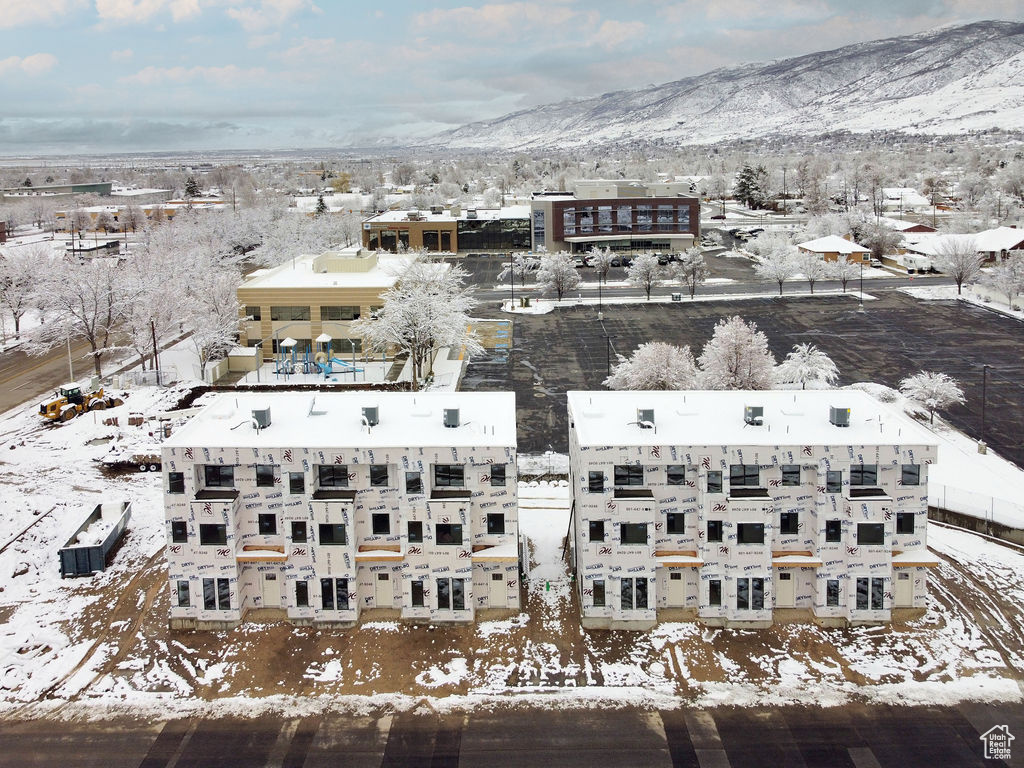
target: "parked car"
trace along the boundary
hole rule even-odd
[[[723,220],[726,218],[724,214],[715,214],[710,217],[711,219],[716,220]]]
[[[613,258],[609,264],[613,267],[617,267],[621,266],[621,262],[619,258]]]
[[[579,256],[575,256],[573,260],[574,267],[578,268],[582,268],[586,266],[583,258]]]
[[[663,254],[657,254],[658,263],[663,266],[669,264],[670,260],[670,256]]]
[[[621,265],[626,268],[630,267],[633,261],[632,257],[624,256],[621,259]]]
[[[870,266],[874,267],[879,268],[883,267],[883,263],[878,259],[871,258],[870,262]]]

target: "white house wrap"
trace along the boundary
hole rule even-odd
[[[253,608],[299,623],[352,625],[366,608],[397,608],[403,618],[436,621],[473,621],[477,608],[519,608],[519,592],[515,406],[513,393],[289,393],[221,395],[162,445],[172,626],[178,628],[218,628],[236,625]]]
[[[686,609],[707,622],[755,626],[770,625],[775,609],[806,609],[825,622],[888,622],[892,608],[924,608],[928,567],[937,565],[926,546],[927,468],[936,459],[936,442],[925,428],[860,391],[623,392],[568,392],[570,477],[574,501],[574,556],[585,627],[646,628],[655,625],[659,609]]]

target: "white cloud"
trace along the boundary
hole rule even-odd
[[[0,60],[0,75],[18,70],[30,76],[40,75],[54,68],[58,62],[56,57],[48,53],[38,53],[25,57],[13,56]]]
[[[85,5],[85,0],[0,0],[0,29],[12,28],[23,25],[46,21],[58,16],[62,16],[77,8]]]
[[[555,32],[562,32],[561,26],[570,23],[576,24],[593,23],[597,15],[592,12],[580,12],[564,4],[533,2],[489,3],[478,8],[464,7],[449,9],[436,8],[416,15],[413,19],[413,27],[426,28],[446,27],[481,38],[521,38],[530,34],[532,30],[545,29]]]
[[[647,25],[639,21],[625,22],[614,20],[605,20],[588,42],[594,45],[598,45],[607,49],[611,49],[630,41],[642,37],[647,31]]]
[[[120,82],[144,85],[152,85],[160,83],[180,84],[196,80],[215,83],[222,86],[232,86],[247,80],[256,80],[265,78],[268,72],[262,67],[243,69],[233,65],[227,65],[222,67],[196,66],[189,68],[180,66],[168,67],[147,66],[134,74],[119,78]]]
[[[302,11],[320,12],[318,8],[313,4],[312,0],[260,0],[259,5],[247,5],[240,7],[227,9],[226,14],[240,24],[246,32],[253,33],[281,25],[292,16]]]
[[[202,8],[202,0],[96,0],[96,11],[101,20],[128,23],[146,21],[155,15],[167,11],[176,23],[201,14]]]
[[[133,50],[129,48],[111,51],[110,58],[114,61],[123,61],[131,59],[134,54]]]

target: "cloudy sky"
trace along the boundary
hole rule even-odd
[[[362,145],[436,131],[547,102],[670,81],[723,66],[802,54],[859,41],[922,31],[939,25],[983,19],[1020,19],[1021,0],[547,0],[483,3],[395,0],[358,3],[347,0],[0,0],[0,154]]]

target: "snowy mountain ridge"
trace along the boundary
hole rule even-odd
[[[859,43],[834,50],[764,63],[738,65],[640,90],[619,91],[592,98],[548,104],[450,130],[429,139],[431,144],[452,147],[517,149],[618,144],[634,142],[712,143],[724,140],[783,135],[812,135],[844,130],[854,132],[883,130],[946,135],[993,128],[1024,130],[1024,22],[986,21],[956,26],[946,26],[913,35]]]

